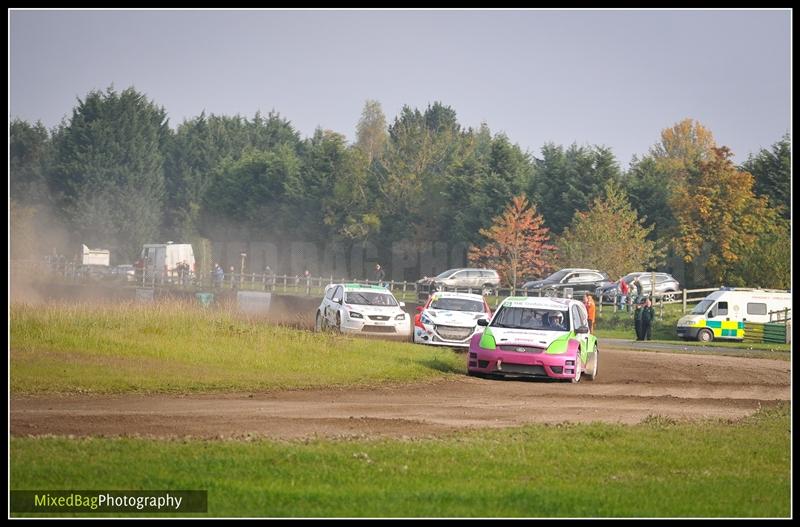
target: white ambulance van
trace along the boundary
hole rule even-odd
[[[784,290],[733,288],[722,288],[710,294],[694,307],[691,313],[679,319],[677,325],[677,334],[680,338],[709,342],[715,339],[723,339],[740,340],[744,338],[744,322],[766,323],[784,319],[784,314],[775,312],[791,309],[791,292]]]

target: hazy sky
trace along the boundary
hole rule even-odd
[[[38,11],[9,11],[9,115],[51,127],[70,115],[78,99],[95,89],[134,87],[166,110],[172,127],[203,112],[251,117],[258,111],[278,110],[305,138],[318,126],[342,133],[352,142],[365,99],[378,99],[390,123],[405,104],[422,109],[436,100],[452,107],[465,128],[486,122],[493,133],[501,132],[537,157],[544,142],[607,145],[626,169],[633,154],[645,154],[658,139],[661,130],[685,118],[695,118],[711,129],[718,143],[730,146],[739,162],[763,147],[768,147],[790,131],[791,11]]]

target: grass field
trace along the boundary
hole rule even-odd
[[[635,426],[600,424],[529,426],[517,429],[463,433],[440,439],[285,442],[263,441],[163,441],[136,439],[11,438],[10,470],[12,489],[161,489],[208,490],[209,516],[329,517],[788,517],[790,513],[790,417],[787,403],[734,423],[719,421],[677,423],[657,416]]]
[[[416,346],[409,343],[341,336],[329,333],[322,335],[261,322],[244,320],[229,312],[205,310],[196,304],[171,302],[160,304],[121,304],[98,307],[86,305],[11,306],[11,391],[15,394],[56,393],[179,392],[261,390],[420,381],[465,371],[464,357],[453,353],[451,349]]]

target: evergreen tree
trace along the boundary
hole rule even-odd
[[[119,92],[110,87],[106,92],[93,91],[78,103],[69,122],[59,129],[54,140],[55,154],[52,183],[63,212],[76,237],[74,243],[84,243],[90,246],[108,248],[125,261],[133,261],[141,250],[142,244],[158,240],[165,198],[164,157],[171,134],[164,111],[132,88]]]

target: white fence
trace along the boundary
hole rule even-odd
[[[154,273],[150,270],[137,269],[133,274],[115,274],[115,267],[88,266],[62,261],[42,262],[12,261],[12,273],[50,279],[57,277],[67,282],[82,283],[120,283],[148,287],[169,287],[193,289],[230,290],[256,290],[290,294],[313,295],[322,295],[326,285],[333,283],[354,283],[370,285],[384,285],[399,297],[409,301],[411,296],[422,303],[432,291],[429,285],[416,282],[387,280],[380,282],[376,280],[363,280],[331,276],[310,276],[264,273],[224,273],[221,280],[212,274],[199,275],[189,272]],[[442,289],[448,291],[482,294],[490,297],[489,302],[495,307],[507,296],[551,296],[580,297],[583,293],[568,287],[555,292],[551,289],[531,289],[502,287],[486,289],[480,287],[448,288]],[[660,294],[643,293],[642,298],[650,296],[661,309],[667,304],[681,303],[683,312],[687,311],[689,304],[697,303],[719,287],[714,288],[686,289],[680,291]],[[624,296],[614,295],[597,298],[598,311],[602,313],[604,309],[631,309],[631,305],[639,299],[632,295]]]

